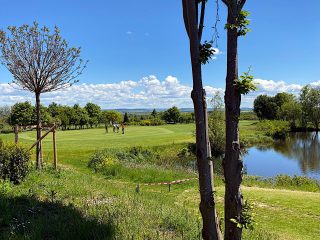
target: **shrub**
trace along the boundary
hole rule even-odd
[[[88,165],[88,167],[93,169],[96,172],[103,170],[107,168],[112,167],[119,164],[119,163],[118,159],[113,156],[110,151],[104,150],[102,151],[98,151],[93,154],[90,158]]]
[[[258,123],[258,128],[259,128],[264,131],[266,135],[271,137],[275,139],[285,139],[287,136],[290,130],[290,125],[287,121],[273,120],[275,121],[265,120]]]
[[[5,180],[9,180],[14,183],[17,184],[21,182],[26,176],[29,170],[30,154],[30,152],[25,147],[18,145],[10,144],[6,144],[2,143],[0,146],[0,178]]]

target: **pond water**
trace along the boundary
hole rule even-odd
[[[243,157],[248,175],[256,175],[266,177],[272,177],[280,174],[295,175],[304,175],[313,178],[320,179],[320,132],[318,135],[314,132],[310,132],[306,133],[292,133],[286,141],[279,141],[268,147],[261,147],[257,146],[248,149],[248,153]]]

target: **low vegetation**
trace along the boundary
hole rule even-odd
[[[129,126],[125,135],[113,133],[106,134],[103,129],[95,129],[68,131],[57,131],[59,170],[55,172],[51,167],[52,147],[50,138],[43,141],[45,169],[41,171],[30,170],[24,181],[17,186],[7,180],[0,182],[0,208],[5,210],[0,212],[1,239],[41,239],[45,238],[62,239],[79,238],[90,239],[199,239],[201,224],[198,208],[198,185],[196,179],[180,184],[171,184],[170,193],[167,185],[145,186],[147,182],[162,182],[195,177],[193,134],[195,126],[182,124],[151,127]],[[260,177],[245,176],[243,190],[245,198],[252,204],[254,215],[254,230],[244,230],[244,239],[317,239],[318,233],[315,219],[320,211],[320,188],[318,182],[302,177],[280,176],[266,180]],[[217,205],[219,216],[223,216],[223,206],[224,186],[221,167],[218,163],[216,170],[218,175],[215,180]],[[264,136],[256,121],[241,121],[242,130],[241,134],[247,138],[257,139]],[[21,132],[20,141],[29,145],[35,141],[35,132]],[[0,135],[6,141],[13,140],[13,134]],[[300,224],[301,215],[304,215],[304,224]],[[137,193],[137,183],[139,183],[139,193]],[[309,231],[305,230],[307,224]]]

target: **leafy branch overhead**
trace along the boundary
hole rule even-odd
[[[14,78],[13,82],[25,89],[35,93],[41,93],[53,91],[70,86],[78,81],[77,77],[81,74],[87,63],[80,58],[80,48],[69,47],[67,41],[61,38],[59,28],[55,27],[51,33],[48,27],[39,28],[38,23],[34,22],[32,26],[24,25],[20,27],[10,26],[7,34],[3,31],[0,32],[1,56],[1,62],[12,74]]]
[[[250,12],[246,11],[243,10],[242,12],[241,10],[236,20],[236,23],[232,24],[231,23],[227,23],[225,26],[225,29],[229,29],[234,30],[232,29],[237,29],[238,33],[238,36],[245,36],[248,32],[252,31],[248,28],[249,23],[250,25],[250,20],[247,19],[247,18],[250,14]]]
[[[202,45],[201,43],[200,46],[199,60],[201,64],[206,64],[208,63],[210,59],[212,59],[216,51],[212,46],[212,42],[205,41]]]
[[[253,81],[254,77],[251,75],[250,74],[250,69],[251,71],[250,67],[248,71],[243,73],[244,74],[240,76],[240,79],[235,80],[235,82],[234,84],[236,88],[239,93],[245,95],[252,91],[255,91],[257,88],[254,82]]]

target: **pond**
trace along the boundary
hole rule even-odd
[[[286,141],[277,141],[271,146],[265,147],[257,146],[248,149],[248,153],[243,157],[245,166],[249,175],[256,175],[266,177],[272,177],[281,174],[307,176],[313,178],[320,179],[320,135],[314,132],[302,133],[291,133]]]

